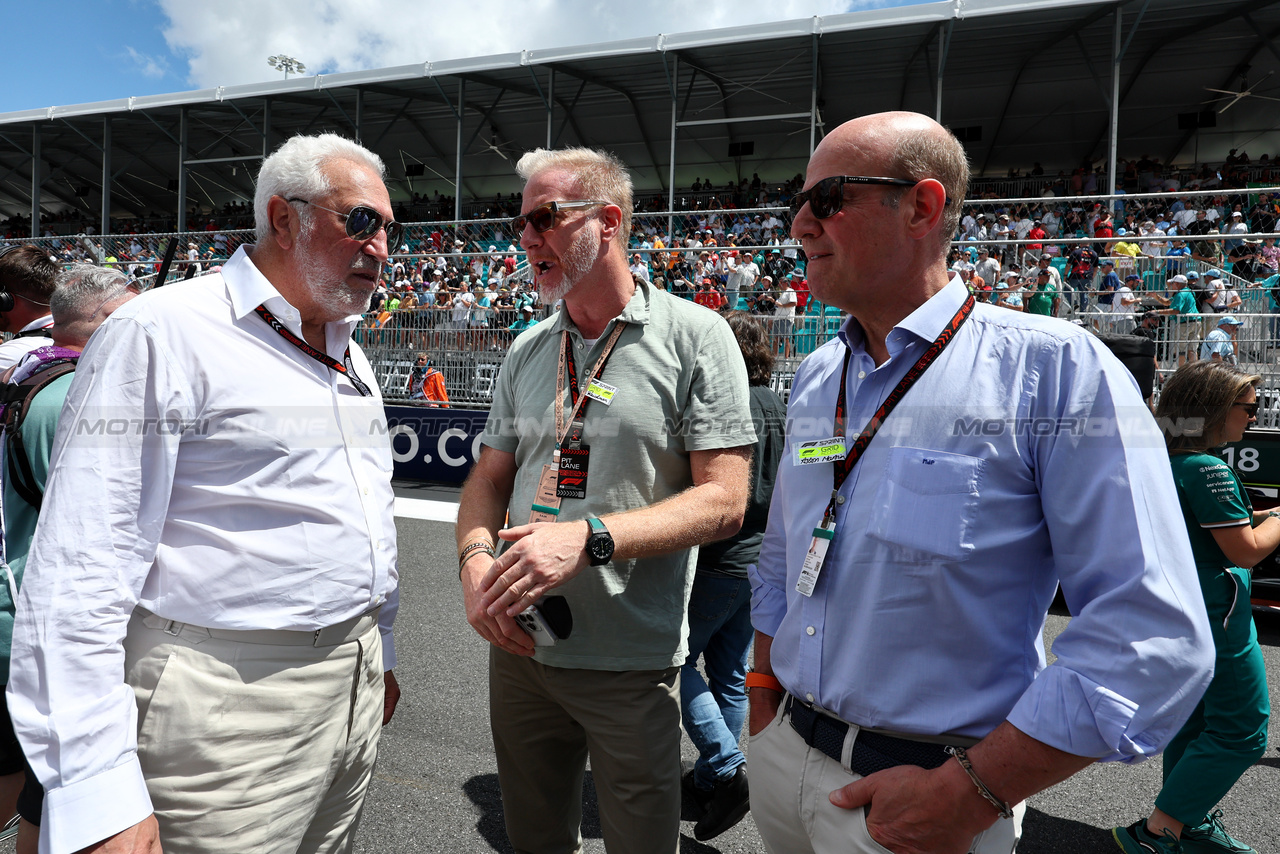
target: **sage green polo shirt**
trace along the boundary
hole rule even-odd
[[[515,455],[518,470],[508,508],[510,525],[527,523],[543,464],[551,464],[556,438],[554,401],[563,331],[570,333],[578,379],[582,382],[620,319],[626,323],[600,379],[618,390],[609,405],[589,400],[584,409],[584,443],[591,448],[585,500],[562,499],[559,520],[571,521],[649,506],[693,486],[689,453],[755,444],[745,364],[730,328],[718,314],[640,282],[630,302],[590,349],[563,309],[514,339],[498,379],[482,443]],[[536,659],[551,666],[616,671],[661,669],[682,664],[686,656],[686,609],[694,574],[697,549],[588,568],[553,593],[566,596],[573,616],[573,634],[553,647],[538,648]],[[566,418],[571,410],[567,378],[564,393]]]

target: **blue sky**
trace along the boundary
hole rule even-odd
[[[4,17],[9,38],[2,63],[10,84],[0,89],[0,113],[267,80],[281,75],[266,65],[266,56],[283,52],[306,63],[309,73],[357,70],[451,58],[602,41],[829,14],[866,8],[907,5],[915,0],[739,0],[690,3],[685,0],[648,0],[640,5],[601,0],[227,0],[46,0],[42,3],[9,0]]]

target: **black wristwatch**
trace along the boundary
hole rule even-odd
[[[587,517],[590,532],[585,547],[591,566],[600,566],[609,562],[613,556],[614,548],[614,540],[603,523],[598,517]]]

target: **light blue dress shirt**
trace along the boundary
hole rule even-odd
[[[1192,711],[1211,678],[1214,648],[1162,436],[1126,369],[1091,334],[1059,320],[979,304],[954,339],[889,417],[841,488],[836,533],[812,598],[795,591],[800,568],[832,491],[832,463],[796,466],[794,444],[831,436],[843,356],[852,353],[848,376],[849,442],[952,317],[967,293],[956,279],[889,332],[889,359],[878,368],[866,351],[861,327],[854,321],[804,361],[795,377],[788,410],[788,433],[758,567],[752,569],[754,626],[772,638],[771,667],[789,692],[857,725],[908,734],[983,737],[1006,719],[1031,737],[1072,754],[1135,762],[1161,751]],[[1054,642],[1055,663],[1047,668],[1042,638],[1045,615],[1059,581],[1075,618]]]

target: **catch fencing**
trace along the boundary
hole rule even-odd
[[[1250,359],[1270,352],[1275,338],[1267,292],[1253,281],[1276,272],[1259,264],[1274,248],[1280,186],[1106,196],[994,198],[966,198],[961,207],[965,218],[949,259],[961,268],[968,262],[990,274],[994,260],[1000,272],[983,293],[992,302],[1013,303],[1035,286],[1029,268],[1043,253],[1066,286],[1059,300],[1058,315],[1102,331],[1130,331],[1137,318],[1132,312],[1160,308],[1169,295],[1167,279],[1176,273],[1222,271],[1228,290],[1240,297],[1229,309],[1246,320],[1237,337]],[[509,217],[406,223],[405,236],[390,258],[383,279],[397,297],[413,291],[412,308],[369,314],[355,334],[374,364],[380,386],[389,400],[406,397],[410,368],[417,353],[424,352],[443,373],[451,399],[464,405],[485,406],[492,400],[494,381],[513,338],[518,312],[496,297],[504,286],[515,300],[532,293],[531,274]],[[776,296],[792,273],[802,281],[806,257],[791,235],[791,216],[784,204],[750,209],[724,208],[718,192],[686,200],[692,210],[633,212],[630,252],[635,272],[686,299],[707,279],[744,310],[760,309],[771,315],[766,291]],[[254,237],[249,229],[160,234],[80,235],[13,241],[40,245],[64,262],[85,261],[121,268],[150,286],[171,243],[176,246],[168,283],[213,270]],[[837,309],[809,300],[794,319],[764,317],[778,357],[772,385],[785,396],[799,361],[835,334],[844,317]],[[1066,257],[1081,244],[1114,261],[1116,273],[1138,297],[1128,311],[1112,312],[1112,294],[1101,292],[1102,270],[1096,267],[1084,278],[1074,275]],[[730,268],[754,259],[760,276],[753,287],[734,292]],[[480,284],[492,295],[490,307],[455,305],[456,294]],[[1116,233],[1109,237],[1091,237],[1094,218],[1110,212]],[[1174,230],[1194,229],[1208,233],[1171,235],[1153,227],[1168,222]],[[1241,246],[1257,248],[1247,271],[1239,261]],[[1177,321],[1164,318],[1158,334],[1170,337]],[[1161,357],[1162,375],[1176,368],[1176,361]],[[1178,214],[1169,207],[1176,201],[1193,212]],[[430,284],[440,278],[452,283],[452,290]],[[1011,282],[1002,273],[1016,269],[1021,277]],[[1213,220],[1213,227],[1195,226],[1198,220]],[[1037,220],[1046,237],[1033,236]],[[535,304],[535,320],[548,312]],[[1164,354],[1173,340],[1159,341]]]

